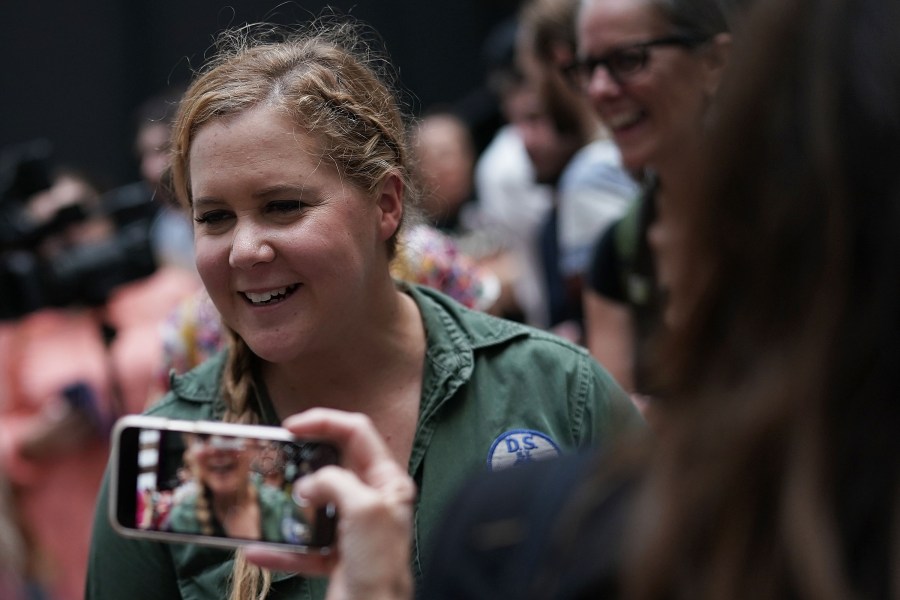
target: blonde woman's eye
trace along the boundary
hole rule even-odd
[[[199,224],[207,224],[212,225],[221,223],[230,218],[231,214],[227,211],[221,210],[212,210],[200,214],[194,217],[194,221]]]
[[[298,212],[302,206],[301,202],[296,200],[285,200],[283,201],[276,201],[270,202],[267,206],[268,211],[276,213],[289,213]]]

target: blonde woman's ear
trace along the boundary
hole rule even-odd
[[[398,174],[388,174],[379,188],[377,205],[380,212],[379,228],[381,239],[386,241],[396,234],[401,222],[404,208],[404,183]]]

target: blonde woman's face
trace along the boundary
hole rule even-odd
[[[387,241],[394,230],[387,230],[383,211],[375,200],[345,180],[327,157],[321,158],[318,142],[275,108],[263,106],[230,118],[210,122],[200,128],[190,148],[190,176],[195,224],[195,252],[198,271],[224,322],[236,331],[257,355],[269,362],[300,361],[316,353],[348,343],[370,317],[373,289],[390,281]]]

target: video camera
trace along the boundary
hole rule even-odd
[[[149,186],[139,182],[114,189],[99,197],[99,211],[114,223],[115,233],[103,242],[78,246],[53,259],[41,256],[37,249],[47,238],[91,217],[80,203],[63,208],[45,222],[35,224],[26,211],[28,200],[38,193],[50,188],[53,182],[52,147],[46,140],[36,140],[5,150],[0,157],[0,291],[0,320],[14,319],[45,307],[101,306],[117,286],[151,275],[157,266],[151,235],[151,228],[159,207]]]

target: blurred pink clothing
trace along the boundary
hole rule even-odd
[[[75,600],[83,597],[86,565],[94,503],[108,457],[109,443],[106,429],[117,415],[142,411],[156,392],[154,377],[163,358],[159,324],[180,300],[193,293],[200,286],[196,276],[180,269],[160,268],[154,275],[119,288],[104,308],[45,309],[13,322],[0,323],[0,369],[2,384],[0,391],[0,466],[14,488],[23,526],[37,553],[38,577],[47,588],[52,600]],[[65,407],[59,392],[73,382],[83,382],[95,390],[97,414],[101,417],[95,435],[71,441],[71,448],[61,436],[57,441],[65,450],[51,458],[25,460],[19,453],[23,441]],[[100,325],[105,321],[114,326],[117,333],[107,353]],[[111,380],[121,388],[121,406],[112,400]]]

